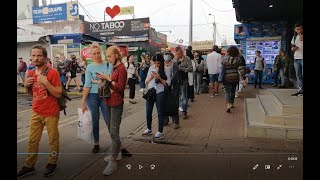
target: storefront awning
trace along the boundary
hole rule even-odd
[[[301,21],[303,16],[302,11],[303,13],[303,0],[272,0],[274,1],[268,0],[232,0],[233,6],[235,8],[235,12],[237,21],[244,23],[244,22],[261,21]]]
[[[48,35],[40,38],[50,39],[50,44],[64,44],[81,43],[99,42],[104,42],[103,40],[96,38],[87,34],[81,33],[76,33],[72,34],[62,34]]]

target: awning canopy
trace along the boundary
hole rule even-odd
[[[301,21],[303,18],[303,0],[232,0],[233,6],[235,9],[236,17],[237,21],[244,23],[244,22],[257,21],[287,21],[292,22]]]
[[[66,44],[71,43],[83,43],[100,42],[104,42],[103,40],[99,39],[87,34],[81,33],[76,33],[72,34],[60,34],[48,35],[41,38],[49,39],[48,38],[49,38],[50,42],[50,44],[62,44],[65,42]],[[47,38],[45,37],[49,37]]]

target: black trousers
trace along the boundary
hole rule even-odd
[[[280,70],[276,70],[278,71],[274,71],[274,84],[277,85],[282,83],[279,83],[279,80]]]
[[[129,88],[129,97],[130,99],[134,99],[135,95],[135,81],[136,83],[135,79],[129,78],[128,82]]]
[[[259,87],[261,87],[262,80],[263,72],[262,70],[257,70],[253,71],[255,72],[255,85],[257,85],[258,84],[258,80],[259,80]]]
[[[188,93],[188,99],[193,99],[194,97],[194,85],[190,86],[189,84],[188,86],[188,90],[187,95]]]

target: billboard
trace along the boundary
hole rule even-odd
[[[82,56],[86,58],[87,62],[88,65],[92,63],[92,60],[90,52],[90,45],[88,44],[80,44],[80,54],[81,58]],[[106,44],[100,44],[100,46],[102,49],[103,54],[102,56],[102,60],[105,61],[106,59]]]
[[[121,7],[120,9],[120,11],[119,15],[127,15],[134,14],[134,6],[129,6],[125,7]]]
[[[243,39],[253,37],[274,37],[278,36],[285,37],[287,34],[287,24],[284,22],[254,22],[252,23],[248,23],[238,24],[234,26],[234,39]]]
[[[67,3],[59,4],[55,4],[47,6],[35,7],[32,8],[32,14],[33,24],[46,23],[56,22],[69,20],[71,21],[76,18],[79,18],[79,10],[78,3],[76,2],[69,2]]]
[[[152,44],[156,46],[163,47],[165,48],[167,43],[167,36],[164,34],[160,33],[156,31],[152,28],[150,28],[149,35],[149,43]]]
[[[104,39],[104,40],[110,37],[119,36],[135,36],[139,35],[148,34],[150,23],[149,18],[142,18],[138,19],[120,20],[101,22],[87,22],[83,23],[83,29],[84,33],[88,34],[97,38]]]
[[[212,49],[214,44],[213,41],[193,41],[191,45],[192,46],[192,50],[207,50],[211,49],[210,50]]]

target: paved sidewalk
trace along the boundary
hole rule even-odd
[[[224,92],[212,99],[209,94],[204,94],[196,95],[195,102],[190,103],[187,121],[180,118],[180,128],[175,130],[171,121],[164,129],[165,137],[163,141],[154,142],[152,136],[145,137],[141,136],[142,132],[146,129],[146,122],[128,136],[123,138],[122,145],[134,155],[119,161],[118,165],[119,169],[112,175],[108,177],[103,176],[102,172],[107,164],[103,159],[106,156],[102,156],[85,169],[80,172],[69,177],[69,179],[81,180],[89,179],[179,179],[282,179],[290,177],[293,179],[302,179],[303,142],[298,140],[280,140],[270,139],[248,138],[244,138],[244,114],[243,97],[254,97],[259,92],[250,85],[244,89],[245,92],[243,96],[235,100],[235,108],[231,110],[230,114],[225,112]],[[154,117],[152,131],[157,132],[158,119]],[[297,157],[299,161],[288,161],[288,157]],[[285,167],[281,172],[276,168],[281,164]],[[256,164],[260,164],[260,168],[252,169]],[[154,170],[150,169],[151,164],[156,166]],[[268,165],[272,166],[269,171],[265,169]],[[125,166],[131,164],[131,170]],[[145,114],[141,114],[141,118],[145,118]],[[295,165],[295,168],[289,169]],[[266,84],[264,87],[269,88]]]

